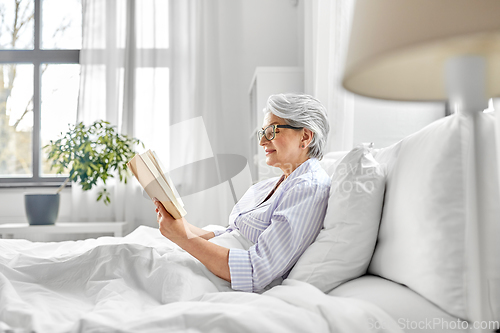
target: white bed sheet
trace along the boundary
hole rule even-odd
[[[382,310],[373,304],[360,300],[328,296],[307,283],[289,280],[262,294],[245,293],[232,291],[230,284],[209,272],[201,263],[164,237],[154,228],[140,227],[124,238],[104,237],[79,241],[36,243],[23,240],[0,240],[0,332],[85,332],[312,332],[401,332],[397,324]],[[388,323],[383,330],[378,330],[371,324],[378,321]],[[241,247],[228,237],[227,247]]]
[[[361,277],[345,283],[330,292],[329,295],[359,299],[365,300],[378,306],[391,316],[406,333],[413,332],[444,333],[465,333],[469,330],[464,329],[458,318],[452,316],[417,293],[407,287],[386,279],[377,276],[369,275],[365,275]],[[382,325],[385,323],[378,323]]]

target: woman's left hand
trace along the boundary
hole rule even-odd
[[[156,206],[157,220],[159,227],[160,232],[163,236],[176,243],[180,241],[192,238],[195,235],[191,235],[191,233],[184,218],[179,219],[175,219],[168,213],[164,207],[161,202],[154,198],[153,201]]]

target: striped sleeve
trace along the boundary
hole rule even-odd
[[[228,264],[230,269],[231,283],[231,289],[250,292],[254,291],[253,290],[252,273],[252,266],[250,257],[249,252],[241,249],[230,249],[229,253],[229,257]]]
[[[256,244],[247,251],[231,249],[229,255],[229,263],[232,289],[246,291],[260,291],[275,279],[286,274],[305,250],[314,240],[322,227],[328,200],[328,188],[319,184],[311,184],[306,180],[290,188],[284,195],[272,214],[270,226],[260,235]]]
[[[214,237],[216,237],[225,233],[233,231],[235,229],[231,226],[230,226],[224,230],[213,230],[212,232],[214,233]]]

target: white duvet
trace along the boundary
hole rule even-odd
[[[147,227],[140,227],[124,238],[103,237],[88,240],[47,243],[38,243],[21,240],[0,240],[0,332],[199,332],[401,332],[396,322],[374,305],[353,299],[328,296],[309,284],[292,280],[285,280],[283,284],[261,294],[244,293],[232,291],[229,283],[213,275],[198,261],[161,235],[158,230]],[[237,246],[228,239],[227,247]]]

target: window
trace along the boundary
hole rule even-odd
[[[68,129],[68,124],[75,124],[76,118],[80,70],[79,65],[79,55],[82,42],[82,7],[81,0],[3,0],[0,4],[0,180],[0,186],[13,185],[48,185],[62,182],[67,175],[55,175],[41,148],[50,141]]]

